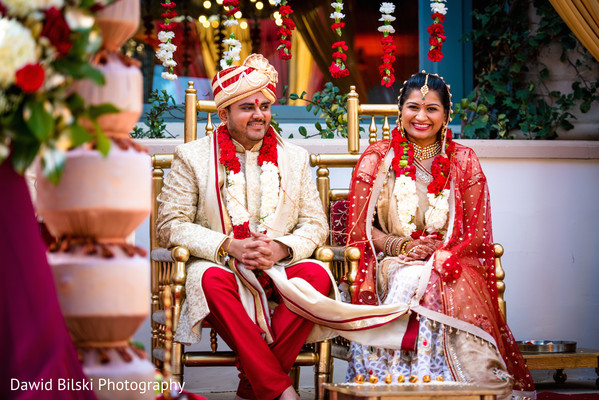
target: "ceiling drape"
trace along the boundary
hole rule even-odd
[[[549,0],[554,8],[579,40],[598,62],[599,60],[599,0]]]

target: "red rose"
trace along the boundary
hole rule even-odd
[[[43,67],[39,64],[27,64],[16,72],[16,85],[22,89],[26,93],[31,93],[35,92],[40,89],[44,81],[45,73]]]
[[[54,46],[60,55],[64,55],[68,53],[72,45],[70,38],[71,31],[61,11],[55,7],[51,7],[45,11],[45,22],[41,34],[42,37],[47,37],[52,45]]]
[[[343,22],[332,23],[331,28],[334,32],[335,31],[338,29],[342,29],[345,25],[345,23]]]
[[[335,49],[340,47],[341,48],[345,51],[349,50],[348,49],[348,47],[345,42],[346,41],[339,41],[332,44],[331,48]]]
[[[431,13],[431,18],[434,20],[438,19],[439,22],[444,22],[445,18],[446,17],[442,14],[438,13],[433,13],[432,15]]]
[[[428,59],[434,62],[438,62],[439,61],[443,58],[443,54],[441,50],[440,49],[435,47],[436,48],[431,49],[428,54]]]
[[[163,8],[167,9],[171,9],[175,8],[176,4],[173,2],[169,3],[160,3]],[[238,3],[238,0],[225,0],[225,3],[229,2],[233,2]]]
[[[444,27],[443,25],[439,23],[440,24],[434,24],[430,25],[427,29],[427,32],[432,36],[437,36],[444,35]]]
[[[341,69],[337,63],[333,62],[329,68],[329,72],[330,72],[332,77],[335,78],[341,78],[349,76],[349,70],[346,68]]]
[[[170,10],[166,12],[162,14],[161,13],[161,17],[165,19],[169,19],[173,18],[179,14],[175,13],[177,12],[171,11]]]
[[[239,3],[239,1],[237,0],[224,0],[223,2],[223,6],[228,7],[232,6],[234,7],[238,5]]]
[[[293,13],[293,11],[289,5],[285,5],[280,7],[279,10],[280,15],[283,17],[292,13]]]
[[[239,7],[235,7],[230,9],[226,11],[226,13],[228,17],[234,16],[235,13],[241,10],[240,9]]]
[[[295,29],[295,24],[292,19],[288,18],[283,18],[282,20],[283,24],[289,28],[290,29]]]
[[[245,221],[243,225],[237,225],[233,227],[234,238],[237,239],[243,239],[248,238],[250,237],[249,226],[249,221]]]
[[[345,62],[347,59],[347,55],[344,53],[338,52],[334,52],[332,55],[333,58],[339,58],[343,60]]]

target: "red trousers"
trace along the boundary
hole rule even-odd
[[[248,316],[241,302],[236,281],[233,274],[218,268],[209,268],[203,275],[202,285],[210,311],[207,320],[228,345],[237,355],[243,371],[237,393],[242,398],[268,400],[277,398],[292,382],[289,373],[293,364],[314,324],[290,311],[283,302],[276,307],[271,319],[271,327],[274,341],[270,345],[266,343],[261,335],[262,331]],[[287,268],[286,273],[288,278],[298,277],[304,279],[322,294],[327,295],[331,288],[330,278],[322,267],[312,262],[303,262]]]

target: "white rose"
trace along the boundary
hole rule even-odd
[[[383,14],[379,20],[380,21],[387,21],[392,22],[396,20],[396,17],[395,17],[391,15]]]
[[[170,40],[172,40],[175,36],[174,32],[170,31],[160,31],[158,34],[158,38],[161,42],[165,43]]]
[[[395,5],[393,3],[387,2],[383,2],[381,5],[379,12],[387,14],[393,13],[395,9]]]
[[[15,20],[4,18],[0,18],[0,61],[0,87],[5,88],[14,83],[16,79],[15,73],[24,66],[28,64],[37,62],[35,42],[29,30]]]
[[[7,11],[9,15],[13,15],[21,17],[25,17],[34,11],[39,10],[44,10],[53,7],[60,9],[64,6],[64,0],[3,0],[2,2],[6,7]]]
[[[384,25],[379,27],[378,26],[378,31],[383,32],[387,32],[391,34],[395,33],[395,29],[390,25]]]
[[[346,15],[340,12],[333,12],[332,14],[331,12],[330,18],[335,20],[339,19],[343,19],[345,16]]]
[[[165,71],[161,73],[161,77],[165,79],[173,81],[177,79],[177,75],[175,74],[170,73]]]
[[[434,13],[439,13],[444,15],[447,13],[447,9],[444,3],[431,3],[431,11]]]

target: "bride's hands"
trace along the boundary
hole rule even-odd
[[[437,239],[436,233],[431,235],[423,236],[418,239],[414,240],[407,245],[405,251],[407,255],[398,255],[404,261],[408,261],[425,260],[429,258],[444,241]]]

